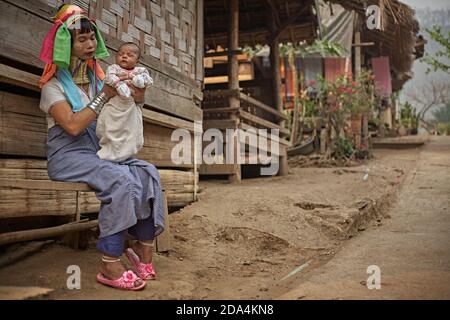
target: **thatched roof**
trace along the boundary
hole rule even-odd
[[[313,12],[315,5],[315,0],[239,0],[239,46],[247,45],[266,44],[273,33],[271,24],[274,23],[275,27],[282,30],[279,36],[280,42],[297,42],[305,40],[311,41],[317,38],[317,17]],[[229,16],[229,5],[228,1],[218,0],[205,0],[205,44],[210,48],[215,48],[219,45],[226,49],[227,46],[227,35]]]
[[[412,75],[411,70],[415,59],[416,45],[418,41],[418,34],[420,30],[419,24],[415,17],[415,10],[397,0],[327,0],[328,2],[339,4],[348,10],[353,10],[358,13],[362,22],[366,21],[365,13],[366,7],[373,4],[381,6],[383,10],[382,18],[384,31],[378,30],[369,30],[364,22],[362,25],[362,42],[375,42],[374,46],[364,48],[365,53],[372,56],[390,56],[391,66],[394,73],[394,90],[400,89],[403,85]]]

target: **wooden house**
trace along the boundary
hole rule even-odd
[[[286,149],[291,145],[286,139],[290,132],[282,125],[288,119],[283,112],[280,97],[279,54],[279,44],[285,42],[312,41],[318,37],[317,18],[314,13],[316,2],[312,0],[293,1],[287,0],[236,0],[226,1],[213,0],[205,2],[205,47],[217,52],[205,53],[206,58],[224,57],[226,63],[223,67],[227,72],[226,82],[205,82],[204,100],[202,106],[204,114],[203,129],[214,128],[223,130],[230,129],[278,129],[280,134],[279,141],[279,175],[287,174],[287,159]],[[258,44],[268,44],[271,50],[269,69],[254,59],[254,65],[249,65],[244,58],[241,62],[242,52],[237,49]],[[242,172],[242,164],[227,164],[201,165],[199,174],[208,175],[228,175],[230,181],[240,181]],[[214,75],[208,74],[207,64],[205,64],[205,75],[214,78]],[[227,49],[223,51],[215,50],[219,47]],[[250,142],[245,141],[247,150]]]

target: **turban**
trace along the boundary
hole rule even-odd
[[[97,46],[94,58],[87,61],[89,67],[96,75],[100,80],[104,80],[104,74],[99,64],[95,63],[95,59],[107,58],[109,55],[102,37],[96,25],[84,12],[81,8],[75,5],[66,4],[61,8],[53,18],[54,24],[45,37],[40,54],[40,58],[46,65],[40,83],[40,88],[55,75],[58,69],[66,69],[69,67],[71,54],[71,36],[70,29],[83,18],[88,19],[93,25],[97,42]]]

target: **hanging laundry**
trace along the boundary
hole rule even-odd
[[[304,80],[306,85],[312,80],[317,80],[318,76],[323,76],[323,59],[320,57],[315,57],[313,58],[306,58],[300,59],[300,62],[304,76]]]
[[[389,57],[379,57],[377,58],[372,58],[371,63],[372,61],[372,68],[374,73],[375,79],[376,88],[378,93],[381,97],[387,98],[391,96],[392,92],[392,82],[390,68],[390,64]]]
[[[324,60],[325,74],[325,79],[329,82],[335,82],[340,76],[345,75],[352,76],[351,65],[351,60],[348,58],[325,58]]]

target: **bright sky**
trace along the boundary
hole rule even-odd
[[[402,2],[414,8],[419,8],[421,9],[429,7],[431,9],[433,9],[450,8],[450,0],[400,0],[400,2]]]

